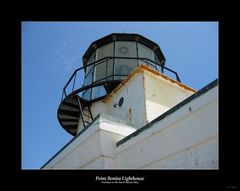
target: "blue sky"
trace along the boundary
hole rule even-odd
[[[38,169],[46,162],[67,143],[73,138],[59,124],[57,118],[57,111],[60,101],[63,87],[75,69],[82,66],[82,57],[86,50],[92,42],[109,34],[114,33],[137,33],[157,43],[160,47],[166,59],[166,66],[176,71],[183,83],[197,90],[218,78],[218,22],[25,22],[22,22],[22,125],[22,169]]]

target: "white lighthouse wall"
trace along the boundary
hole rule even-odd
[[[109,97],[105,99],[106,109],[106,114],[112,116],[116,117],[125,121],[136,128],[137,129],[141,127],[146,124],[146,112],[145,99],[143,81],[143,77],[142,72],[138,73],[134,76],[135,77],[129,79],[119,90],[114,93]],[[122,106],[119,106],[118,104],[121,97],[124,99]]]
[[[138,129],[145,125],[180,102],[194,93],[195,91],[181,84],[181,86],[175,81],[167,77],[160,74],[144,65],[142,65],[137,69],[125,80],[108,95],[104,100],[96,102],[91,105],[91,111],[94,119],[99,113],[104,113],[111,116],[116,117],[123,120],[127,122],[131,125]],[[83,128],[82,121],[80,118],[78,128],[79,133]],[[119,104],[119,100],[123,97],[123,103],[121,107]]]
[[[123,121],[107,115],[102,114],[97,116],[97,118],[91,126],[84,131],[77,137],[50,161],[43,169],[94,169],[115,168],[115,158],[116,142],[127,136],[136,130],[130,126]]]
[[[105,115],[105,114],[98,115],[96,119],[91,126],[84,130],[45,165],[43,169],[218,169],[218,101],[218,85],[204,93],[201,93],[187,102],[180,107],[176,108],[163,118],[160,117],[147,126],[144,126],[139,132],[125,121],[115,117]]]
[[[67,147],[63,148],[61,152],[48,163],[45,167],[45,168],[50,169],[75,169],[88,163],[101,155],[101,150],[99,145],[100,139],[99,132],[97,128],[96,127],[98,123],[98,121],[96,121],[92,124],[92,128],[90,128],[72,141],[71,142]]]
[[[139,134],[124,142],[117,147],[116,158],[116,166],[121,168],[140,169],[164,168],[171,169],[218,169],[218,92],[218,88],[216,87],[204,94],[194,99],[171,114],[170,114],[161,120],[152,124],[151,128],[145,130]]]
[[[157,117],[185,99],[194,93],[196,93],[194,91],[186,89],[187,88],[182,87],[171,81],[160,76],[155,75],[147,71],[143,71],[144,77],[144,86],[146,101],[146,108],[147,122],[151,121]]]

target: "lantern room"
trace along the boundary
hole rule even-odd
[[[145,64],[150,67],[159,71],[161,71],[165,63],[165,59],[162,52],[157,44],[142,36],[137,34],[114,33],[93,42],[87,50],[83,57],[83,64],[85,69],[85,73],[84,86],[99,82],[105,82],[104,85],[90,88],[83,92],[83,98],[87,100],[93,100],[103,96],[107,94],[113,90],[120,81],[124,79],[135,69],[141,64]]]

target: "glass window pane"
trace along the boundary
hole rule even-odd
[[[113,75],[113,60],[110,60],[106,62],[107,70],[107,76],[108,78],[106,79],[110,80],[114,78],[113,77],[109,77]]]
[[[93,76],[93,72],[90,71],[89,73],[85,78],[85,85],[88,85],[92,83]],[[93,70],[92,69],[92,71],[93,71]]]
[[[110,44],[107,44],[97,49],[97,59],[95,60],[99,60],[105,57],[112,57],[113,55],[113,43],[108,43]]]
[[[96,55],[95,51],[89,59],[87,63],[88,64],[90,64],[94,62],[95,60],[95,53]]]
[[[82,97],[87,100],[90,100],[91,92],[92,89],[87,89],[83,94],[83,96]]]
[[[88,85],[92,83],[93,77],[94,68],[92,67],[95,65],[91,65],[89,66],[88,66],[86,70],[85,81],[85,85]]]
[[[114,75],[129,75],[137,66],[137,59],[115,59],[115,62]],[[115,76],[114,79],[123,79],[127,77],[121,76],[123,77],[119,76]]]
[[[154,61],[158,64],[160,65],[160,62],[156,54],[154,54]]]
[[[136,43],[137,42],[125,41],[116,41],[115,44],[115,56],[118,57],[132,57],[137,58]],[[137,66],[137,59],[117,59],[116,57],[114,64],[114,75],[129,75]],[[115,76],[114,79],[123,79],[127,77],[121,76]]]
[[[120,41],[116,41],[115,44],[115,56],[118,57],[137,57],[136,44],[136,42]]]
[[[97,62],[96,64],[95,75],[95,80],[93,81],[97,81],[101,79],[106,78],[106,75],[112,75],[112,72],[109,72],[111,71],[110,68],[108,73],[107,72],[107,68],[105,67],[111,67],[112,60],[108,60],[108,62],[104,61]],[[102,59],[106,57],[112,57],[113,55],[113,43],[109,43],[109,44],[103,46],[97,49],[97,60],[98,60]]]
[[[106,77],[106,62],[102,62],[100,63],[99,64],[95,66],[95,77],[94,81],[102,81],[100,80]]]
[[[93,69],[94,65],[92,65],[88,66],[89,63],[90,64],[94,62],[95,54],[95,52],[90,58],[87,64],[86,70],[85,77],[85,83],[83,84],[88,85],[92,83],[93,75]]]
[[[159,60],[156,54],[154,54],[155,56],[155,61],[158,65],[156,65],[157,70],[160,72],[162,72],[162,70],[161,66],[158,66],[161,65]]]
[[[105,90],[104,86],[98,86],[93,88],[93,92],[92,99],[94,99],[98,98],[107,94],[106,90]]]
[[[139,43],[138,44],[138,57],[141,58],[147,58],[154,61],[154,54],[153,50],[147,47],[146,46]]]

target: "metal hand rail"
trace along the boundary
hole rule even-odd
[[[110,77],[119,76],[128,76],[126,75],[110,75],[96,81],[92,82],[92,84],[85,86],[74,91],[75,84],[76,78],[78,72],[84,69],[86,72],[86,68],[93,65],[96,66],[105,63],[110,60],[117,59],[131,59],[140,60],[148,64],[147,65],[147,66],[150,65],[154,67],[155,69],[159,71],[157,67],[156,66],[162,67],[161,68],[161,72],[164,73],[164,69],[169,71],[176,75],[176,79],[177,81],[181,82],[179,77],[177,73],[169,68],[162,65],[152,60],[147,58],[131,57],[112,57],[108,56],[96,61],[91,63],[86,66],[81,67],[75,70],[65,85],[63,89],[62,97],[61,98],[61,102],[64,98],[64,97],[68,96],[66,92],[66,89],[69,85],[72,80],[73,80],[72,92],[68,95],[72,94],[71,95],[78,93],[87,89],[91,87],[95,87],[100,85],[101,84],[105,84],[102,82],[99,84],[99,81],[106,79]],[[137,62],[137,66],[139,66],[139,62]]]

